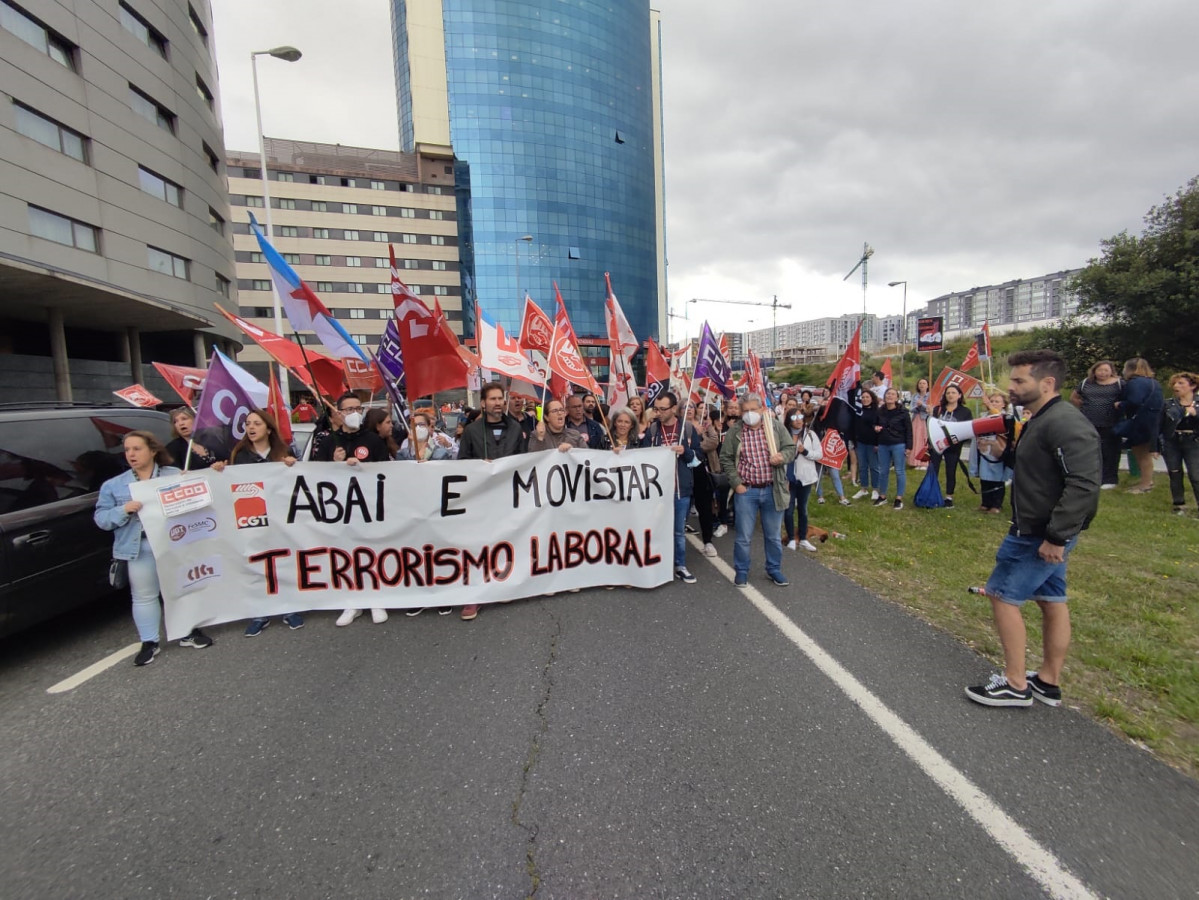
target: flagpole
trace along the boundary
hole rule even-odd
[[[305,365],[312,383],[313,391],[328,409],[333,409],[336,399],[332,402],[323,396],[307,355],[305,346],[298,332],[293,330],[293,336],[294,336],[303,356]],[[348,388],[348,381],[345,386]]]

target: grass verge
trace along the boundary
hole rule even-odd
[[[1164,473],[1158,473],[1158,484],[1148,496],[1128,495],[1123,488],[1102,492],[1099,513],[1071,555],[1068,579],[1073,637],[1062,680],[1066,703],[1091,715],[1193,777],[1199,777],[1199,518],[1172,516]],[[819,560],[880,596],[900,604],[1001,666],[1002,654],[987,598],[966,593],[969,585],[986,583],[998,546],[1008,527],[1008,517],[978,513],[978,499],[959,478],[955,509],[916,509],[911,499],[924,474],[909,469],[904,511],[872,507],[866,499],[841,508],[826,481],[826,505],[810,504],[810,523],[847,534],[847,540],[830,540],[820,547]],[[1025,607],[1029,669],[1038,667],[1041,642],[1039,610],[1032,602]]]

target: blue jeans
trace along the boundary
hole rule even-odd
[[[790,486],[790,502],[785,512],[783,525],[786,539],[789,542],[794,539],[802,540],[806,539],[808,524],[808,503],[812,485],[804,485],[792,482]],[[793,522],[796,526],[793,530]]]
[[[674,498],[674,565],[676,569],[686,566],[686,546],[685,527],[692,500],[690,496]]]
[[[781,575],[782,545],[780,534],[783,513],[775,508],[773,485],[759,488],[747,487],[745,492],[734,494],[735,526],[734,568],[738,580],[747,579],[751,560],[750,541],[757,519],[761,517],[764,542],[766,572],[771,575]]]
[[[877,446],[864,444],[859,441],[856,445],[856,451],[858,462],[858,477],[859,485],[863,490],[878,489],[877,460]]]
[[[821,464],[820,469],[821,474],[827,474],[839,499],[844,498],[844,492],[841,479],[840,469],[822,465]],[[818,478],[816,485],[817,499],[823,498],[823,487],[822,489],[823,478]]]
[[[891,466],[895,467],[897,483],[896,499],[902,499],[906,489],[906,448],[904,444],[879,445],[878,450],[876,477],[876,486],[881,496],[887,496]]]
[[[160,586],[154,557],[147,539],[143,533],[138,556],[128,562],[128,571],[132,602],[132,615],[141,641],[159,641],[162,617],[162,610],[159,602]]]

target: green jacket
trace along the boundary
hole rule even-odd
[[[1025,424],[1015,447],[1012,489],[1013,529],[1016,534],[1038,537],[1061,547],[1089,526],[1098,509],[1101,474],[1099,440],[1097,431],[1076,407],[1056,397]]]
[[[783,462],[773,467],[773,490],[776,509],[784,512],[790,502],[790,490],[787,475],[787,466],[794,460],[796,451],[794,441],[784,425],[768,410],[763,410],[764,419],[763,426],[773,428],[776,446],[783,457]],[[740,456],[743,424],[739,419],[730,426],[720,451],[721,468],[729,477],[730,487],[734,489],[742,483],[737,464]]]

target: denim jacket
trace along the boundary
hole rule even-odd
[[[115,531],[113,557],[122,560],[137,559],[140,549],[140,540],[143,532],[139,516],[125,512],[124,505],[132,499],[129,487],[137,478],[136,473],[130,469],[102,483],[93,519],[99,528],[108,531]],[[178,468],[156,465],[152,477],[170,477],[183,474]]]

